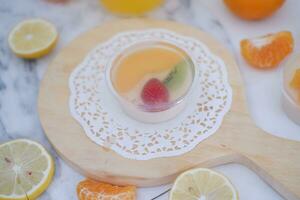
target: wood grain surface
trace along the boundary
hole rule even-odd
[[[243,85],[238,68],[230,52],[208,34],[189,26],[167,21],[161,21],[142,19],[129,19],[125,20],[112,21],[85,33],[78,37],[63,49],[49,66],[41,85],[38,106],[41,122],[47,137],[61,157],[82,174],[91,178],[122,185],[133,184],[139,186],[153,186],[171,182],[180,173],[188,169],[200,166],[209,167],[232,162],[240,163],[252,169],[258,174],[284,197],[293,200],[300,199],[300,142],[293,141],[276,137],[269,134],[256,127],[251,119],[247,109]],[[86,54],[98,44],[110,38],[120,31],[139,30],[148,28],[165,28],[197,39],[205,43],[212,53],[223,59],[227,67],[229,79],[233,92],[233,100],[231,110],[227,113],[219,130],[212,136],[202,142],[191,151],[180,156],[164,158],[158,158],[145,161],[131,160],[120,156],[113,151],[105,149],[91,141],[86,135],[80,125],[70,114],[68,102],[69,98],[69,91],[68,82],[70,73],[84,58]]]

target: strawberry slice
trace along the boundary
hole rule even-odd
[[[168,90],[164,84],[159,80],[155,78],[151,78],[144,86],[141,95],[142,101],[143,99],[144,104],[154,106],[166,103],[169,101],[169,94]]]

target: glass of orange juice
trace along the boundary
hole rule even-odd
[[[114,13],[125,15],[141,15],[151,10],[152,10],[162,4],[163,0],[100,0],[100,3],[108,10]]]

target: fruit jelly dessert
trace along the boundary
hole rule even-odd
[[[118,61],[112,71],[112,78],[114,87],[121,96],[126,99],[137,105],[142,105],[147,106],[150,110],[165,104],[170,104],[185,95],[189,88],[193,79],[193,72],[192,63],[188,56],[183,51],[172,45],[161,43],[154,43],[150,45],[142,45],[130,51],[119,56]]]

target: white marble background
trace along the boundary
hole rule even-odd
[[[114,16],[102,9],[97,0],[70,0],[70,3],[63,5],[47,3],[43,0],[0,0],[0,143],[17,138],[27,138],[37,140],[47,147],[55,158],[56,164],[56,173],[53,181],[48,190],[38,199],[45,200],[72,200],[77,199],[75,189],[78,182],[84,178],[72,169],[61,159],[56,154],[46,139],[39,121],[36,105],[39,83],[47,66],[63,46],[80,34],[92,27],[100,25],[104,22],[118,17]],[[238,19],[229,13],[224,6],[222,0],[166,0],[165,5],[153,12],[149,13],[148,17],[173,20],[195,26],[212,34],[233,51],[238,62],[246,85],[248,102],[251,113],[258,126],[273,134],[291,139],[300,140],[300,127],[291,122],[284,114],[280,105],[280,74],[281,68],[265,72],[252,69],[241,58],[239,52],[239,40],[244,38],[281,30],[288,30],[292,31],[296,40],[296,51],[300,46],[300,25],[299,20],[300,0],[290,0],[271,18],[258,22],[247,22]],[[8,33],[15,24],[22,20],[33,17],[42,17],[54,23],[59,30],[60,38],[58,45],[54,52],[44,58],[32,61],[27,61],[17,58],[8,48],[7,39]],[[247,200],[260,199],[267,200],[278,200],[283,199],[274,190],[267,185],[255,174],[243,166],[233,164],[214,168],[228,176],[236,186],[240,194],[240,200]],[[144,188],[138,190],[138,200],[149,200],[171,186],[170,185],[154,188]],[[164,195],[157,200],[166,200],[168,195]]]

